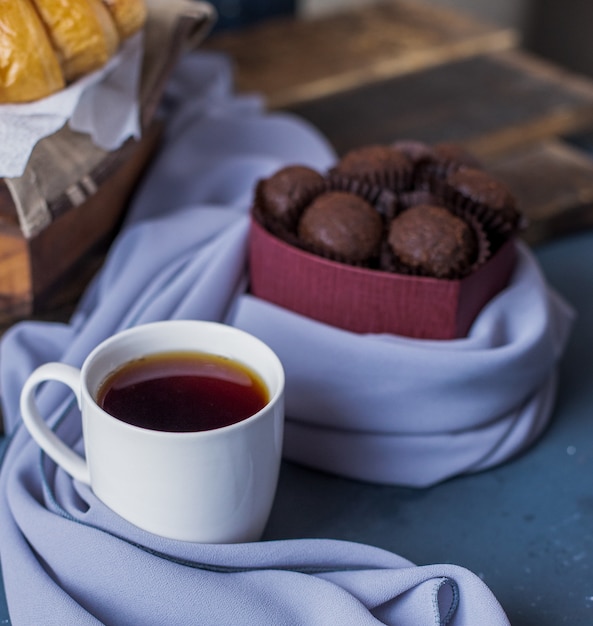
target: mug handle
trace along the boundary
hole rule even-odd
[[[75,395],[80,408],[81,405],[81,373],[79,369],[63,363],[53,362],[42,365],[32,372],[26,381],[22,389],[20,399],[20,408],[23,420],[29,432],[35,441],[47,454],[51,458],[75,479],[90,486],[90,478],[88,466],[85,460],[62,441],[49,427],[39,413],[35,400],[36,387],[43,382],[52,380],[60,382],[71,388]]]

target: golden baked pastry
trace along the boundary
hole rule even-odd
[[[0,104],[28,102],[48,96],[80,77],[101,67],[115,54],[121,41],[138,31],[145,23],[147,15],[145,0],[0,0]]]
[[[0,104],[25,102],[45,97],[64,87],[64,78],[56,56],[47,37],[42,23],[29,0],[0,0]]]
[[[147,9],[144,0],[103,0],[116,24],[119,34],[122,39],[126,39],[141,29],[145,22],[147,15]]]
[[[47,28],[49,36],[60,62],[65,79],[69,82],[100,68],[112,57],[119,45],[119,35],[110,13],[101,0],[32,0]]]

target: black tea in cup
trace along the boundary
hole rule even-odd
[[[260,376],[250,368],[232,359],[206,353],[192,352],[167,352],[150,355],[130,361],[116,369],[102,383],[97,394],[97,402],[106,412],[120,420],[145,429],[174,432],[192,432],[216,429],[242,421],[260,411],[269,402],[269,393]]]

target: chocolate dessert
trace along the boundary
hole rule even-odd
[[[286,166],[279,170],[270,177],[259,182],[256,192],[257,200],[256,202],[263,217],[268,222],[272,222],[289,230],[295,227],[298,216],[298,209],[323,189],[325,184],[325,179],[320,173],[308,167],[300,165]]]
[[[371,205],[362,198],[354,194],[341,191],[331,191],[319,195],[304,211],[298,225],[298,237],[307,248],[330,258],[354,264],[365,262],[378,254],[383,228],[381,216]]]
[[[438,182],[444,179],[451,173],[465,167],[480,168],[481,166],[478,160],[462,146],[454,143],[443,142],[431,146],[427,146],[428,150],[423,152],[416,146],[416,150],[414,177],[414,185],[418,188],[433,189]]]
[[[371,145],[352,150],[325,172],[303,172],[300,166],[285,168],[257,186],[252,212],[253,220],[249,244],[250,288],[257,297],[311,319],[357,333],[392,333],[417,338],[448,339],[465,336],[484,305],[509,283],[518,253],[513,239],[524,223],[515,201],[506,188],[479,167],[475,158],[459,145],[445,143],[434,146],[410,139],[387,146]]]
[[[468,201],[469,205],[479,205],[479,210],[476,206],[476,213],[480,213],[485,221],[499,231],[511,231],[517,227],[520,217],[514,197],[506,186],[500,181],[494,178],[484,171],[474,168],[463,167],[449,174],[446,181],[453,196],[457,198],[455,201],[459,203],[463,200]]]
[[[416,273],[437,278],[447,278],[458,277],[467,272],[476,258],[478,242],[472,228],[463,220],[441,206],[425,204],[413,207],[405,211],[391,221],[388,234],[388,243],[396,259]]]
[[[370,145],[348,151],[338,162],[330,172],[333,177],[341,177],[360,180],[376,185],[382,185],[394,189],[407,187],[411,182],[412,168],[412,162],[405,154],[389,146],[379,145]]]

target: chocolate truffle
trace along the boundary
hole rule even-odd
[[[295,226],[299,207],[306,204],[318,193],[324,188],[324,178],[320,173],[308,167],[301,165],[292,165],[280,169],[270,177],[261,181],[258,185],[256,196],[256,202],[266,221],[273,221],[282,226],[290,229]]]
[[[306,247],[318,253],[343,262],[357,264],[365,262],[378,254],[382,233],[382,220],[378,212],[362,198],[354,194],[341,191],[331,191],[319,195],[304,211],[298,225],[298,236]]]
[[[495,218],[499,221],[511,227],[515,227],[519,219],[519,214],[514,197],[503,183],[482,170],[464,167],[454,172],[451,172],[447,178],[448,185],[464,198],[480,205],[484,205],[491,218]]]
[[[389,146],[379,145],[370,145],[354,149],[345,154],[331,171],[332,174],[365,181],[374,184],[385,184],[393,186],[408,184],[412,171],[412,162],[404,153]]]
[[[463,220],[440,206],[425,204],[410,208],[392,220],[389,228],[388,243],[393,253],[400,262],[415,272],[439,278],[451,278],[459,276],[469,269],[476,256],[477,250],[477,241],[472,228]]]

